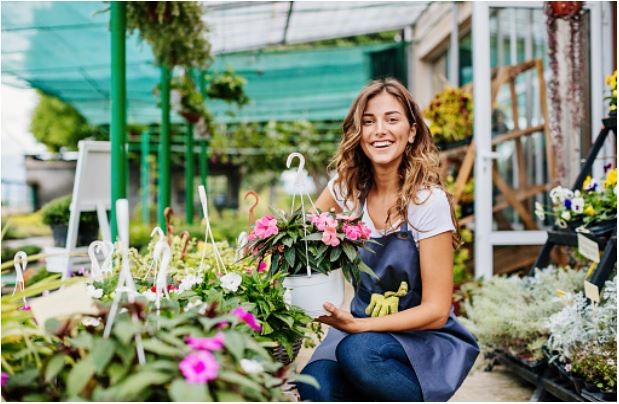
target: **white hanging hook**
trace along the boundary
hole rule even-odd
[[[157,317],[160,313],[160,303],[162,294],[169,298],[169,295],[167,289],[167,281],[168,267],[171,260],[171,250],[165,239],[160,239],[157,243],[154,250],[153,256],[155,260],[159,260],[159,269],[158,269],[154,285],[155,286]]]
[[[91,263],[90,278],[93,280],[100,280],[102,275],[102,270],[98,259],[97,254],[102,252],[107,256],[107,246],[104,242],[99,240],[95,240],[89,245],[88,249],[88,253]],[[104,259],[108,258],[106,256]]]
[[[165,238],[165,236],[162,230],[159,226],[155,226],[151,232],[150,236],[151,238],[156,234],[160,235],[159,236],[159,239],[161,239]]]
[[[27,265],[27,254],[23,251],[18,251],[14,257],[14,267],[16,272],[16,276],[15,287],[12,294],[14,296],[18,289],[19,288],[22,292],[25,288],[25,283],[23,275],[26,269]],[[24,305],[26,302],[24,297],[24,299]]]
[[[297,170],[297,176],[300,176],[305,164],[305,159],[303,155],[301,153],[297,152],[292,152],[294,153],[289,154],[287,159],[287,163],[286,164],[287,168],[290,168],[293,160],[296,156],[300,161],[299,162],[299,166]]]

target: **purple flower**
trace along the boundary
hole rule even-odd
[[[572,201],[568,198],[567,197],[564,201],[564,205],[566,209],[571,209],[572,203]]]
[[[5,386],[9,378],[9,375],[5,372],[1,372],[1,386]]]
[[[261,330],[261,326],[257,322],[255,317],[249,312],[244,309],[240,306],[230,311],[230,313],[235,315],[238,318],[243,321],[253,329],[258,332],[262,331]]]
[[[188,354],[179,364],[179,368],[188,383],[195,384],[205,383],[209,381],[217,378],[218,372],[220,366],[213,355],[207,351],[198,351]]]
[[[20,308],[22,309],[20,310],[26,311],[30,311],[31,309],[30,305],[26,304]]]
[[[224,345],[224,337],[223,333],[219,332],[215,336],[211,338],[205,337],[199,338],[189,337],[185,340],[190,348],[197,350],[204,350],[213,351],[220,350]]]

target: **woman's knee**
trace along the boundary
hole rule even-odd
[[[309,364],[302,370],[301,374],[313,377],[318,383],[321,388],[317,388],[309,384],[302,382],[296,382],[297,389],[302,400],[307,401],[333,401],[332,394],[333,383],[337,378],[338,366],[337,362],[328,360],[317,360]]]

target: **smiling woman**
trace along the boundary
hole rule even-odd
[[[445,401],[451,397],[467,375],[480,351],[474,337],[458,323],[451,308],[453,249],[459,240],[450,196],[444,191],[438,175],[438,153],[428,128],[422,120],[419,108],[403,85],[396,80],[387,79],[374,82],[360,92],[343,123],[343,136],[334,160],[337,176],[332,179],[317,201],[315,206],[321,210],[356,210],[369,229],[378,246],[375,252],[360,251],[361,259],[376,273],[377,279],[361,273],[349,312],[337,309],[331,302],[324,302],[324,308],[330,315],[318,317],[319,321],[331,326],[328,336],[316,350],[303,372],[316,378],[321,386],[320,391],[302,383],[297,386],[303,400],[322,401]]]

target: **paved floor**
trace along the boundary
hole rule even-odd
[[[470,373],[456,393],[449,401],[456,402],[499,402],[508,401],[512,402],[523,401],[529,401],[533,391],[532,386],[513,375],[503,367],[499,365],[495,366],[491,372],[487,372],[483,370],[483,366],[482,359],[479,359],[473,371]],[[303,368],[311,356],[313,349],[302,348],[294,364],[298,372]],[[352,288],[347,285],[345,296],[345,301],[342,307],[348,307],[352,298]]]

